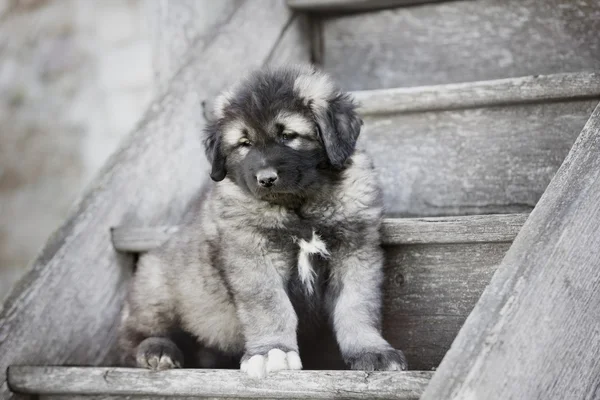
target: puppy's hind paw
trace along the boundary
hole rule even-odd
[[[406,358],[402,351],[393,349],[380,350],[366,350],[355,355],[346,358],[345,360],[349,367],[354,370],[375,371],[404,371],[408,369]]]
[[[285,352],[279,349],[272,349],[263,355],[259,354],[243,357],[241,364],[240,369],[251,377],[256,378],[263,378],[272,372],[283,370],[298,370],[302,369],[302,364],[298,353],[294,351]]]
[[[177,368],[181,368],[183,363],[183,356],[180,350],[171,340],[164,338],[147,338],[137,347],[136,362],[138,367],[145,368],[157,371]]]

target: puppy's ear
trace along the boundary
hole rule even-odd
[[[212,180],[216,182],[221,181],[224,179],[227,173],[226,168],[226,158],[221,148],[222,144],[221,135],[217,122],[208,122],[204,130],[205,137],[204,142],[205,150],[207,158],[212,166],[210,176]]]
[[[363,123],[356,111],[356,106],[349,94],[340,93],[325,105],[314,109],[316,120],[325,149],[330,163],[337,168],[342,168],[349,157],[353,154],[360,131]]]

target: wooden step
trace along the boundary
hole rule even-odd
[[[439,84],[496,79],[529,75],[594,70],[600,67],[600,43],[597,39],[597,33],[600,29],[600,2],[593,0],[572,1],[568,0],[481,0],[475,1],[466,0],[427,4],[416,7],[403,7],[362,14],[332,16],[316,19],[314,38],[316,61],[332,74],[349,90],[371,89]]]
[[[527,214],[514,214],[512,215],[487,215],[429,218],[384,218],[382,226],[382,241],[384,245],[474,243],[503,242],[511,242],[517,234],[527,218]],[[111,227],[111,240],[116,251],[137,253],[146,252],[158,247],[164,243],[174,234],[181,230],[179,226],[138,227],[126,226]]]
[[[347,399],[380,399],[417,400],[423,392],[432,374],[425,371],[393,372],[329,371],[281,371],[263,380],[252,379],[237,370],[174,370],[155,372],[139,369],[111,368],[51,367],[11,366],[8,371],[8,383],[13,392],[45,396],[83,396],[87,395],[118,396],[136,396],[143,398],[167,397],[172,398],[190,397],[215,398],[320,399],[342,398]]]
[[[509,215],[487,215],[439,218],[385,219],[382,228],[383,241],[386,254],[386,277],[384,285],[384,335],[393,345],[404,350],[409,360],[410,368],[416,370],[430,370],[439,364],[461,326],[491,278],[497,266],[527,218],[527,214]],[[122,252],[145,252],[159,246],[179,231],[179,227],[142,227],[122,226],[112,229],[112,241],[116,249]],[[324,340],[321,346],[308,356],[307,363],[323,369],[322,365],[329,369],[343,368],[335,342]]]
[[[366,122],[358,144],[370,153],[379,171],[384,190],[384,199],[387,212],[394,216],[428,216],[528,212],[533,208],[568,152],[600,98],[600,74],[588,72],[525,77],[458,84],[352,92],[354,96],[362,105],[360,112]]]
[[[410,6],[419,4],[443,1],[445,0],[287,0],[288,6],[295,10],[314,13],[341,13],[361,11],[367,11],[398,7],[401,6]]]

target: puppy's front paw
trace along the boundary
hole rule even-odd
[[[302,364],[298,353],[294,351],[285,352],[277,348],[269,350],[266,354],[257,354],[250,356],[247,355],[242,358],[240,369],[251,377],[256,378],[265,378],[269,373],[282,370],[302,370]]]
[[[183,356],[180,350],[171,340],[164,338],[147,338],[137,347],[136,362],[138,367],[150,369],[155,371],[176,368],[181,368],[183,361]]]
[[[402,351],[391,348],[390,349],[378,350],[367,350],[345,358],[345,360],[351,369],[356,370],[372,371],[385,370],[389,371],[394,370],[402,371],[407,370],[407,361]]]

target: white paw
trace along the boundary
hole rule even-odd
[[[269,373],[282,370],[298,370],[302,369],[302,364],[298,352],[292,351],[286,353],[279,349],[272,349],[265,355],[255,355],[242,362],[240,369],[251,377],[256,378],[265,378]]]

